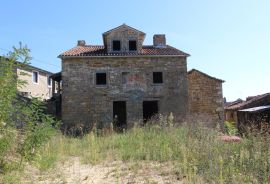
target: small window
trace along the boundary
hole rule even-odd
[[[52,80],[48,75],[47,78],[47,85],[50,86],[51,86],[52,82]]]
[[[130,40],[129,43],[129,51],[136,51],[137,49],[137,44],[135,40]]]
[[[113,43],[113,51],[120,51],[121,49],[121,44],[119,40],[114,40]]]
[[[33,81],[34,83],[38,83],[38,72],[37,71],[33,71],[32,77],[33,75]]]
[[[153,72],[153,83],[155,84],[159,84],[163,83],[163,77],[162,72]]]
[[[96,85],[106,85],[107,83],[106,73],[96,73]]]

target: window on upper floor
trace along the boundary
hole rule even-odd
[[[120,40],[114,40],[113,43],[113,51],[120,51],[121,49],[121,44]]]
[[[52,79],[48,76],[47,77],[47,84],[50,88],[52,84]]]
[[[136,40],[130,40],[129,43],[129,51],[136,51],[137,49],[137,44]]]
[[[37,84],[39,81],[39,73],[37,71],[33,71],[32,76],[33,80],[34,81],[32,82]]]
[[[162,84],[163,82],[163,73],[161,72],[153,72],[153,83],[156,84]]]
[[[96,73],[96,85],[106,85],[107,83],[107,78],[106,73]]]

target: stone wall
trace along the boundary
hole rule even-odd
[[[72,58],[62,59],[62,78],[63,82],[62,101],[62,118],[63,122],[67,127],[77,124],[81,124],[89,128],[93,122],[97,123],[102,126],[113,121],[113,101],[126,101],[127,115],[127,125],[131,126],[134,121],[142,120],[143,116],[142,103],[146,100],[158,100],[159,113],[168,114],[171,112],[180,119],[185,118],[188,110],[188,95],[187,78],[186,57],[171,57],[104,57]],[[107,85],[101,86],[97,86],[95,82],[96,72],[106,72],[107,76]],[[163,72],[163,84],[153,84],[152,75],[153,72]],[[125,84],[122,74],[124,72],[131,78],[131,82]]]
[[[192,71],[188,73],[189,102],[189,106],[190,116],[192,117],[196,117],[203,119],[203,117],[206,121],[213,122],[220,122],[224,120],[223,100],[222,89],[222,80],[216,79],[203,73],[196,70]]]

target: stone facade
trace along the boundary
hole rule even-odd
[[[210,122],[223,122],[224,118],[223,101],[222,88],[222,84],[224,81],[217,79],[197,70],[194,69],[188,72],[189,103],[189,107],[190,115],[194,117],[194,116],[198,116],[202,121],[202,118]]]
[[[172,113],[180,118],[185,118],[188,108],[187,70],[186,65],[186,59],[178,57],[95,57],[91,58],[84,58],[64,59],[62,62],[62,78],[63,84],[62,99],[62,120],[66,125],[83,124],[89,127],[94,122],[105,124],[113,121],[113,101],[126,101],[127,125],[131,125],[135,121],[143,120],[143,101],[155,100],[158,101],[158,109],[159,113],[166,114]],[[96,72],[105,72],[107,75],[107,84],[103,86],[97,86],[95,82]],[[163,84],[153,84],[153,72],[163,72]],[[123,74],[128,74],[128,81],[124,83]]]
[[[154,41],[164,43],[162,47],[148,46],[144,46],[143,43],[145,37],[144,33],[126,25],[122,25],[104,33],[103,36],[104,46],[96,46],[86,45],[84,40],[79,41],[77,47],[65,52],[59,56],[62,60],[62,120],[66,128],[80,125],[87,129],[94,123],[101,127],[116,120],[123,121],[126,127],[132,126],[134,122],[142,121],[157,113],[166,114],[173,113],[175,119],[181,119],[185,118],[188,112],[187,64],[186,59],[189,55],[172,47],[166,45],[165,35],[154,36]],[[113,43],[115,40],[120,42],[120,50],[115,51]],[[130,48],[130,41],[135,42],[135,50]],[[103,85],[97,84],[99,80],[103,80]],[[100,73],[103,78],[99,78]]]

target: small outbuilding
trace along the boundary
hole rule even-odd
[[[189,103],[189,107],[190,117],[192,118],[196,117],[205,122],[214,123],[220,123],[224,121],[223,101],[222,88],[222,84],[224,81],[211,76],[200,71],[195,69],[193,69],[188,72],[188,85]]]
[[[264,123],[270,124],[270,93],[260,95],[251,97],[247,97],[246,101],[241,102],[231,106],[225,107],[225,116],[227,121],[232,121],[236,122],[238,129],[241,131],[247,127],[250,126],[255,126],[259,127]]]

